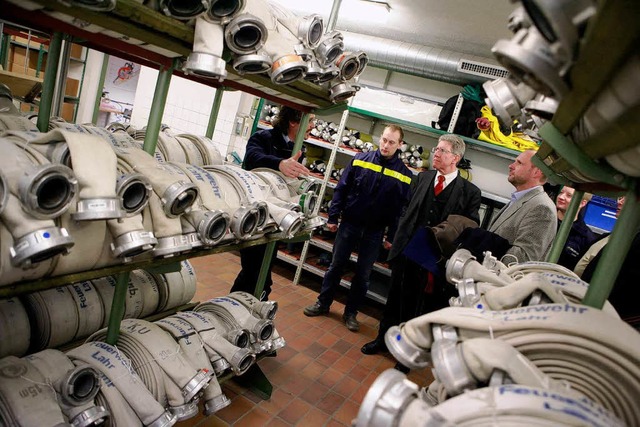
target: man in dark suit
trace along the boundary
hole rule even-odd
[[[274,128],[267,130],[261,130],[253,134],[248,140],[243,164],[243,168],[247,170],[258,168],[267,168],[278,170],[288,177],[296,178],[300,176],[308,175],[308,170],[299,162],[302,158],[302,151],[292,155],[293,145],[300,126],[302,113],[287,106],[283,106],[272,122]],[[255,245],[240,250],[241,270],[235,280],[230,292],[245,291],[253,295],[256,285],[267,245]],[[266,300],[271,290],[272,282],[270,265],[261,300]],[[313,121],[311,116],[304,138],[309,138],[309,133],[313,126]],[[274,250],[274,258],[276,254]]]
[[[391,246],[389,258],[392,269],[391,286],[376,339],[364,345],[361,350],[365,354],[375,354],[386,349],[383,337],[389,328],[432,309],[440,308],[447,305],[444,278],[436,277],[417,262],[414,257],[407,249],[413,245],[424,228],[436,226],[453,214],[461,215],[479,223],[479,210],[481,202],[481,193],[478,187],[459,176],[456,165],[465,153],[465,144],[461,138],[450,133],[440,136],[437,147],[432,150],[432,165],[435,170],[420,173],[412,182],[410,201],[399,221],[399,225]]]

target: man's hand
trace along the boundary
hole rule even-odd
[[[299,163],[298,160],[302,154],[301,150],[294,155],[290,158],[280,161],[279,165],[279,169],[282,173],[288,177],[294,178],[298,178],[300,176],[308,176],[309,172],[306,167]]]
[[[391,250],[392,246],[392,243],[386,240],[384,240],[383,243],[383,248],[388,251]]]
[[[326,229],[331,232],[336,232],[338,228],[338,224],[332,223],[327,223],[326,225]]]

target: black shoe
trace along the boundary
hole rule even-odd
[[[344,320],[346,326],[350,331],[355,332],[359,331],[360,324],[357,320],[355,314],[344,314],[343,317],[343,322]]]
[[[411,369],[405,366],[399,362],[398,361],[394,367],[394,369],[395,369],[405,374],[405,375],[409,373]]]
[[[329,309],[328,307],[324,307],[318,302],[315,303],[315,304],[304,308],[303,312],[306,316],[311,317],[313,317],[329,313]]]
[[[388,351],[385,342],[376,339],[363,345],[361,352],[367,355],[372,355]]]

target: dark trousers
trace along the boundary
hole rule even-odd
[[[253,295],[255,291],[267,244],[246,247],[240,250],[241,270],[235,280],[230,292],[242,291],[247,292]],[[267,301],[273,283],[271,273],[273,262],[277,254],[277,248],[275,248],[272,257],[270,261],[267,275],[262,294],[259,299],[263,301]]]
[[[380,322],[377,340],[384,341],[384,335],[390,327],[407,321],[418,316],[449,306],[449,298],[457,293],[455,287],[447,283],[444,277],[436,273],[429,284],[428,279],[429,272],[403,255],[398,255],[391,263],[392,272],[390,289]],[[445,271],[442,267],[439,271]]]
[[[352,252],[357,249],[358,255],[356,266],[356,272],[351,282],[351,286],[345,309],[345,314],[356,314],[366,295],[369,285],[371,271],[374,263],[377,259],[382,244],[383,230],[371,230],[361,226],[343,222],[339,227],[333,248],[332,261],[330,266],[324,277],[318,300],[321,306],[329,307],[334,300],[335,290],[341,279]]]

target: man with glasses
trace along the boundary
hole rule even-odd
[[[304,309],[304,314],[311,317],[329,313],[335,292],[352,252],[357,249],[358,255],[355,275],[352,280],[349,294],[343,317],[346,327],[354,332],[359,330],[359,323],[356,318],[359,307],[364,299],[369,286],[369,279],[372,268],[382,246],[385,229],[389,228],[386,245],[391,241],[402,209],[409,197],[412,173],[398,157],[398,151],[404,136],[401,128],[395,125],[387,125],[379,141],[379,150],[357,154],[345,169],[335,189],[329,211],[327,230],[337,233],[334,245],[331,264],[325,275],[317,302]]]
[[[376,339],[364,345],[361,350],[365,354],[374,354],[386,350],[384,336],[389,327],[400,324],[424,312],[423,301],[433,308],[446,306],[447,302],[442,291],[442,278],[436,277],[408,256],[404,249],[423,228],[436,226],[453,214],[464,216],[478,223],[481,200],[481,192],[477,186],[460,177],[456,166],[465,153],[465,144],[458,135],[446,134],[440,137],[437,146],[432,151],[432,165],[434,169],[420,173],[412,182],[410,201],[399,221],[398,229],[389,254],[392,269],[391,286]]]

